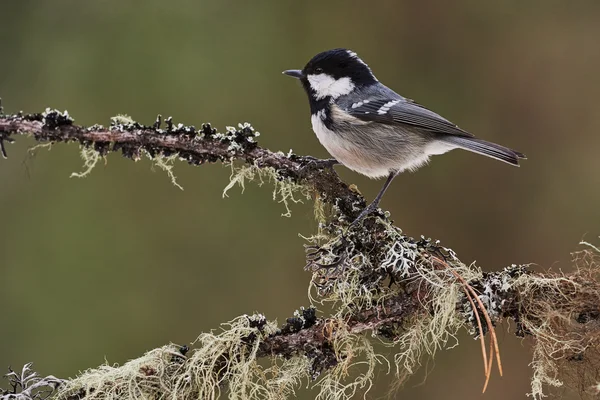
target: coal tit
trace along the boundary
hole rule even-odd
[[[476,138],[446,119],[409,99],[398,94],[378,81],[367,64],[352,51],[345,49],[334,49],[317,54],[311,59],[302,70],[287,70],[282,73],[299,79],[309,98],[312,127],[320,142],[335,159],[350,169],[372,178],[388,177],[386,182],[372,203],[362,211],[352,224],[356,223],[377,208],[383,195],[395,176],[406,170],[413,171],[426,164],[430,156],[444,153],[457,148],[480,154],[517,166],[519,158],[526,158],[523,154],[503,146]]]

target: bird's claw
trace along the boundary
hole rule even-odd
[[[6,135],[2,133],[0,133],[0,155],[5,159],[7,159],[7,153],[6,151],[4,142],[13,143],[14,141],[15,140]]]
[[[371,203],[373,204],[370,204],[361,211],[361,212],[350,225],[350,227],[355,227],[362,220],[370,214],[377,210],[378,206],[378,205]]]
[[[318,170],[329,169],[333,170],[333,166],[339,164],[337,160],[333,158],[327,159],[320,159],[315,157],[309,156],[303,156],[303,165],[300,167],[299,174],[304,177],[308,175],[311,171]]]

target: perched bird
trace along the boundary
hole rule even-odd
[[[426,164],[431,156],[445,153],[456,148],[467,150],[518,166],[518,159],[525,158],[523,154],[503,146],[476,138],[472,135],[436,113],[398,94],[378,81],[367,64],[352,51],[345,49],[334,49],[317,54],[311,59],[302,70],[285,70],[283,74],[299,79],[309,97],[312,127],[320,142],[337,161],[350,169],[372,178],[388,177],[386,181],[373,202],[362,211],[352,224],[354,225],[376,208],[389,185],[398,174],[406,170],[413,171]]]

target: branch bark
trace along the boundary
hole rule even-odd
[[[144,151],[151,157],[159,155],[169,156],[175,154],[192,165],[200,165],[209,162],[240,160],[260,168],[274,168],[280,178],[311,185],[322,197],[323,201],[336,204],[345,216],[351,217],[357,216],[359,212],[355,208],[365,204],[364,198],[341,181],[328,162],[311,157],[270,151],[257,146],[255,139],[256,133],[252,127],[247,124],[221,134],[209,124],[203,124],[199,130],[192,126],[174,125],[168,117],[163,130],[162,116],[158,116],[156,122],[149,127],[124,118],[115,117],[110,127],[96,125],[89,127],[74,125],[74,120],[66,113],[48,109],[45,113],[8,115],[0,116],[0,145],[5,149],[4,142],[12,142],[15,136],[21,134],[32,135],[38,142],[75,142],[94,148],[103,156],[111,152],[121,151],[126,158],[139,159]]]

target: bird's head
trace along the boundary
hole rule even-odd
[[[283,72],[286,75],[291,76],[300,80],[310,98],[317,101],[327,98],[336,98],[350,93],[360,87],[378,82],[371,70],[366,63],[359,58],[353,51],[345,49],[333,49],[318,54],[311,59],[302,70],[287,70]]]

